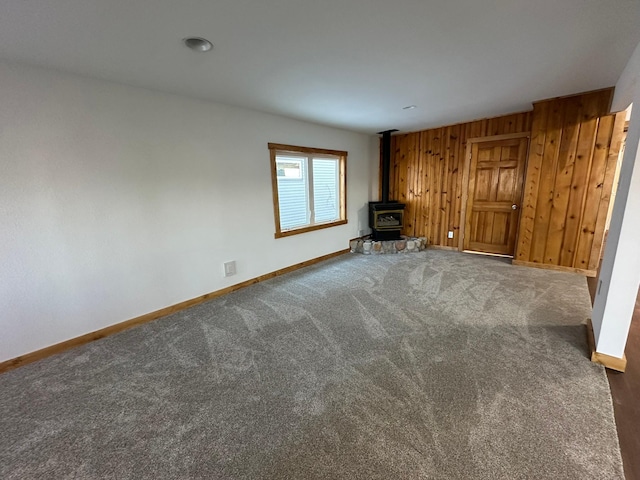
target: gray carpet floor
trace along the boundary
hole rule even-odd
[[[577,275],[513,266],[503,260],[429,249],[418,254],[365,256],[347,255],[245,289],[139,327],[0,375],[0,479],[68,478],[345,479],[599,479],[624,478],[609,389],[603,368],[588,361],[584,322],[591,312],[585,279]]]

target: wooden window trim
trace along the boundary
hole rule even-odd
[[[348,223],[347,214],[347,188],[346,165],[348,152],[344,151],[272,143],[268,143],[270,154],[272,185],[273,203],[275,226],[275,238],[281,238],[346,224]],[[277,170],[276,157],[278,153],[303,153],[309,155],[329,155],[333,157],[338,157],[338,166],[339,211],[340,219],[329,222],[318,223],[281,231],[277,177]]]
[[[347,157],[348,152],[345,151],[326,149],[305,147],[281,144],[272,143],[268,143],[269,150],[274,150],[280,152],[293,152],[309,154],[320,154],[336,156],[341,157]]]

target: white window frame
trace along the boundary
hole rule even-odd
[[[272,185],[275,227],[275,239],[325,228],[328,228],[348,223],[346,215],[346,166],[347,152],[343,151],[313,148],[271,143],[267,144],[270,152],[272,179]],[[307,166],[307,187],[310,210],[310,222],[295,228],[281,229],[278,191],[277,158],[278,154],[285,155],[290,155],[301,158],[306,158]],[[339,219],[326,222],[315,222],[314,217],[313,166],[312,168],[312,158],[327,158],[336,159],[338,164]]]

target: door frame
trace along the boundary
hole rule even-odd
[[[524,138],[528,139],[527,153],[525,159],[523,181],[523,187],[521,191],[520,205],[524,194],[524,184],[526,180],[526,176],[528,163],[531,132],[521,132],[519,133],[505,134],[499,135],[469,138],[466,142],[465,160],[463,169],[461,214],[460,221],[460,232],[458,240],[458,251],[464,252],[464,239],[466,227],[466,221],[468,197],[470,172],[472,149],[473,144],[492,141],[497,141]],[[520,217],[523,208],[520,208],[518,218],[518,228],[516,232],[516,247],[518,242]]]

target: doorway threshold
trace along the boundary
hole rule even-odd
[[[513,259],[513,255],[503,254],[491,253],[487,252],[483,252],[468,250],[463,250],[463,253],[468,253],[477,255],[490,256],[504,258],[508,258]]]

